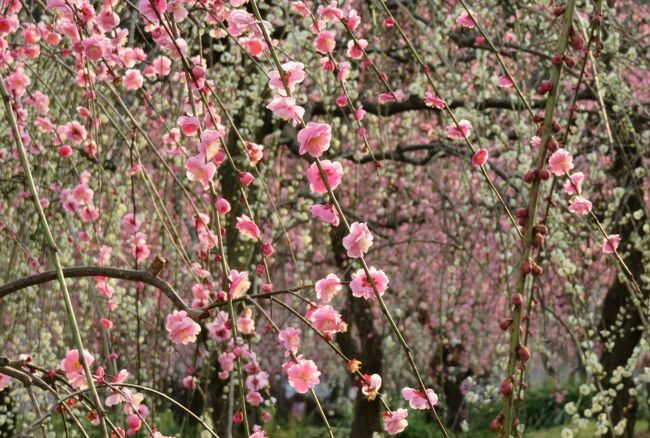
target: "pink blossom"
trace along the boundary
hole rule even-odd
[[[331,31],[321,31],[317,37],[314,43],[315,48],[319,53],[324,54],[332,53],[336,47],[335,33]]]
[[[305,79],[304,64],[292,61],[281,65],[285,81],[290,92],[293,92],[296,84],[300,83]],[[279,94],[284,96],[286,93],[285,86],[280,74],[277,70],[274,70],[269,73],[269,88],[278,90]]]
[[[287,351],[292,352],[296,354],[300,345],[300,340],[301,330],[297,328],[290,327],[279,331],[278,337],[283,346]]]
[[[352,40],[348,41],[347,48],[347,56],[353,59],[358,59],[362,58],[364,54],[363,50],[368,46],[368,41],[364,39],[360,39],[356,41]]]
[[[82,43],[83,51],[87,58],[91,61],[96,61],[102,58],[104,54],[104,50],[106,49],[106,43],[103,38],[95,37],[91,37],[83,40]]]
[[[255,166],[262,160],[263,156],[264,147],[262,145],[254,143],[250,141],[245,141],[245,145],[247,153],[251,163],[251,165]]]
[[[488,151],[485,149],[481,149],[472,155],[472,165],[477,167],[485,165],[488,159]]]
[[[229,315],[224,311],[219,311],[216,316],[214,320],[208,325],[208,330],[212,338],[218,341],[223,341],[229,339],[231,335],[231,331],[228,327]]]
[[[319,6],[317,10],[318,17],[323,20],[328,21],[335,20],[335,19],[339,20],[343,17],[343,13],[337,6],[337,1],[335,0],[329,3],[328,5],[324,6]]]
[[[577,172],[569,175],[569,180],[565,183],[564,187],[565,193],[571,195],[575,194],[580,195],[582,191],[582,186],[585,176],[583,172]]]
[[[72,386],[77,389],[83,389],[87,387],[87,381],[80,358],[79,353],[77,349],[67,351],[65,358],[61,362],[60,366],[62,370],[66,375],[66,377]],[[83,355],[84,361],[89,368],[95,360],[92,354],[84,350]]]
[[[326,205],[318,204],[314,204],[310,210],[313,217],[319,219],[324,222],[332,225],[336,227],[339,225],[340,221],[338,213],[334,205],[330,204]]]
[[[341,183],[343,174],[343,168],[341,163],[328,160],[322,160],[320,163],[327,179],[327,183],[332,191]],[[321,176],[316,162],[314,162],[308,169],[306,173],[310,184],[310,188],[313,192],[322,194],[328,192],[327,188]]]
[[[370,375],[364,375],[363,378],[361,392],[366,396],[368,400],[374,400],[379,393],[379,390],[382,384],[382,380],[380,375],[376,374]]]
[[[458,122],[457,126],[455,122],[447,126],[447,134],[448,138],[456,140],[462,140],[468,137],[471,133],[472,125],[468,120],[463,119]]]
[[[200,328],[199,324],[192,320],[185,311],[177,311],[177,310],[167,316],[166,321],[166,329],[169,334],[171,341],[177,344],[188,345],[186,344],[196,342],[197,336],[200,332]]]
[[[291,4],[291,9],[299,15],[303,17],[304,18],[309,17],[310,13],[310,9],[307,6],[303,1],[292,1]]]
[[[313,122],[309,122],[305,127],[298,132],[297,137],[300,144],[299,154],[303,155],[307,153],[314,157],[320,157],[324,151],[329,149],[331,138],[331,125]]]
[[[503,75],[499,77],[497,81],[497,85],[502,88],[509,88],[513,86],[513,82],[512,81],[508,76]]]
[[[239,39],[239,42],[250,55],[258,58],[263,55],[267,48],[266,42],[262,38],[254,37],[243,37]]]
[[[167,10],[167,4],[166,0],[140,0],[138,4],[138,10],[140,13],[142,15],[152,23],[158,23],[159,21],[158,15],[162,16]]]
[[[347,329],[347,324],[341,319],[341,315],[333,309],[331,305],[327,305],[312,309],[308,312],[307,317],[312,323],[317,330],[327,335],[332,335],[338,332],[345,332]]]
[[[13,33],[19,28],[19,21],[16,15],[6,15],[0,16],[0,35],[3,36],[8,34]]]
[[[197,388],[197,382],[195,377],[190,375],[183,378],[182,383],[183,387],[187,389],[193,390]]]
[[[128,90],[136,90],[142,87],[143,83],[144,83],[144,79],[140,71],[136,69],[130,69],[125,72],[122,83],[124,87]]]
[[[0,374],[0,391],[4,390],[5,389],[9,386],[11,382],[11,378],[8,376],[1,373]]]
[[[260,237],[260,231],[258,227],[252,219],[245,215],[241,215],[243,216],[238,217],[236,227],[238,231],[244,235],[249,237],[255,239]]]
[[[432,389],[426,389],[427,396],[426,397],[422,391],[407,387],[402,389],[402,395],[405,400],[409,402],[411,408],[420,410],[429,409],[429,402],[430,402],[432,406],[436,405],[438,401],[438,397]],[[427,398],[428,397],[429,401],[427,403]]]
[[[230,285],[229,290],[231,298],[234,299],[238,298],[244,295],[247,290],[249,289],[251,284],[248,278],[248,273],[235,270],[231,270],[229,275]]]
[[[222,139],[225,133],[223,130],[207,129],[201,134],[201,141],[199,147],[199,151],[206,156],[207,160],[212,160],[212,158],[216,156],[220,149]]]
[[[570,203],[569,210],[575,214],[583,216],[591,212],[592,207],[592,203],[584,197],[580,196],[576,196]]]
[[[409,422],[405,419],[408,417],[408,410],[401,408],[391,413],[387,411],[384,414],[384,428],[388,434],[393,435],[400,433],[405,430]]]
[[[127,423],[129,427],[129,429],[127,433],[129,435],[133,435],[136,431],[140,429],[142,425],[140,417],[135,413],[132,413],[127,419]]]
[[[554,175],[558,176],[562,176],[573,168],[573,159],[570,153],[564,149],[557,149],[549,158],[548,163],[551,171]]]
[[[441,97],[437,96],[430,92],[426,92],[424,101],[426,106],[433,108],[442,109],[444,109],[445,105],[445,102]]]
[[[373,237],[368,228],[366,223],[355,222],[351,225],[349,234],[345,237],[344,237],[342,242],[344,247],[346,248],[348,257],[354,258],[358,258],[363,256],[373,244]]]
[[[231,206],[229,202],[225,199],[221,197],[219,197],[215,202],[215,207],[220,214],[223,215],[227,214],[231,209]]]
[[[171,68],[171,59],[165,56],[159,56],[152,60],[152,64],[151,64],[156,75],[164,77],[170,74]]]
[[[475,27],[475,22],[473,18],[469,15],[467,11],[463,11],[460,16],[457,17],[456,22],[456,23],[465,28],[472,29]]]
[[[621,236],[617,234],[613,234],[607,236],[603,241],[602,248],[602,252],[606,254],[610,254],[615,253],[619,245],[621,240]]]
[[[216,172],[216,165],[210,161],[206,161],[205,155],[199,154],[200,155],[193,156],[187,159],[186,166],[186,175],[189,180],[201,183],[204,190],[207,190]]]
[[[338,295],[342,291],[343,287],[339,278],[339,277],[332,273],[329,274],[323,279],[318,280],[315,285],[316,297],[326,303],[331,302],[332,298]]]
[[[251,173],[247,172],[239,172],[238,177],[240,182],[244,187],[248,187],[255,179],[253,175]]]
[[[318,369],[315,363],[311,360],[300,359],[298,363],[294,363],[288,367],[287,372],[290,385],[299,393],[304,394],[320,382],[319,377],[321,373]]]
[[[285,121],[291,121],[293,126],[295,126],[302,121],[305,110],[300,106],[296,105],[296,101],[294,97],[277,96],[265,107],[272,111],[274,115]]]
[[[264,400],[260,393],[256,391],[251,391],[253,392],[249,392],[246,396],[246,401],[252,406],[258,406],[262,404]]]
[[[255,329],[255,321],[251,318],[252,314],[252,310],[247,307],[242,312],[240,316],[237,321],[236,325],[239,332],[240,333],[245,335],[249,335],[253,333]]]
[[[367,299],[374,299],[375,296],[373,287],[366,275],[365,271],[363,269],[359,269],[356,273],[352,274],[352,280],[350,286],[353,296]],[[384,294],[388,287],[389,280],[383,270],[378,270],[373,266],[369,268],[369,272],[380,296]]]
[[[200,123],[198,118],[193,116],[182,116],[178,118],[177,122],[180,127],[182,132],[188,136],[194,136],[198,131],[200,127]]]

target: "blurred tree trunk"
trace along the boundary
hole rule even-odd
[[[631,396],[629,390],[634,387],[632,378],[624,378],[618,383],[609,382],[618,367],[625,368],[643,333],[643,323],[631,296],[631,288],[617,278],[609,289],[603,302],[601,318],[601,335],[604,347],[600,358],[605,374],[602,383],[605,389],[612,388],[617,392],[612,402],[611,419],[614,427],[623,419],[628,420],[623,438],[633,438],[638,402],[636,396]],[[630,120],[624,117],[619,117],[610,110],[608,114],[616,123],[615,131],[616,155],[611,171],[618,185],[627,189],[613,222],[616,232],[621,235],[623,242],[618,252],[625,255],[624,260],[636,280],[641,288],[643,300],[648,297],[648,289],[640,279],[645,273],[645,266],[643,258],[643,247],[648,241],[642,225],[649,220],[645,214],[642,221],[632,219],[632,213],[644,209],[643,177],[637,177],[634,170],[643,165],[642,153],[643,149],[638,143],[637,129]],[[622,388],[616,389],[618,384],[623,384]],[[610,430],[609,437],[614,436]]]
[[[342,311],[343,320],[349,324],[348,332],[337,334],[336,340],[343,352],[350,358],[362,361],[362,371],[367,374],[377,374],[382,375],[383,363],[383,355],[381,335],[374,326],[374,317],[372,309],[372,303],[362,299],[355,298],[348,291],[347,302]],[[350,438],[372,438],[374,432],[380,432],[382,428],[382,412],[379,400],[368,401],[359,390],[355,401],[352,428],[350,434]],[[345,231],[343,225],[332,229],[330,236],[336,265],[342,272],[349,269],[346,251],[342,244],[342,240],[345,235]],[[355,378],[354,384],[360,388],[360,383]]]

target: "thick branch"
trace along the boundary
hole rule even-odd
[[[192,308],[186,304],[169,283],[146,270],[132,270],[117,268],[98,266],[87,266],[85,267],[69,267],[63,269],[63,274],[65,278],[73,278],[102,276],[130,281],[136,281],[148,284],[155,287],[167,296],[178,309],[186,311],[188,315],[194,319],[199,319],[203,312]],[[0,286],[0,300],[12,293],[28,287],[43,284],[57,279],[57,274],[55,270],[52,270],[20,279]]]

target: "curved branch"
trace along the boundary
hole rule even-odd
[[[65,278],[75,278],[101,276],[117,279],[140,282],[150,285],[158,289],[169,298],[178,309],[183,310],[193,319],[200,319],[204,312],[192,308],[186,304],[169,283],[155,275],[151,271],[145,270],[133,270],[109,267],[97,266],[86,266],[82,267],[69,267],[63,269],[63,274]],[[0,287],[0,300],[14,292],[30,287],[53,281],[57,279],[57,274],[55,270],[44,272],[19,279],[1,286]]]

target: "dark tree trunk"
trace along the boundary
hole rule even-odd
[[[381,336],[374,326],[374,317],[371,303],[365,300],[353,297],[349,292],[346,304],[342,311],[342,317],[349,325],[348,331],[337,335],[336,340],[343,352],[350,358],[362,361],[362,371],[366,374],[382,374],[383,364],[383,354]],[[380,432],[382,428],[382,415],[381,406],[378,400],[368,401],[359,390],[355,401],[353,421],[350,437],[357,438],[372,438],[374,432]],[[342,271],[346,271],[349,267],[346,252],[341,242],[345,234],[344,228],[340,226],[331,230],[331,237],[336,266]],[[358,388],[361,384],[355,379],[354,383]]]
[[[603,384],[605,388],[612,388],[617,385],[608,383],[617,367],[626,367],[627,362],[642,336],[642,322],[638,312],[632,301],[628,287],[617,280],[609,289],[603,304],[602,315],[602,322],[605,329],[610,331],[610,335],[603,341],[612,345],[611,349],[605,348],[601,356],[601,362],[606,374]],[[630,396],[629,389],[633,387],[632,378],[625,378],[621,381],[623,388],[616,391],[616,396],[612,402],[611,420],[615,425],[624,418],[628,419],[624,438],[632,438],[634,434],[634,428],[638,403],[636,397]],[[632,251],[630,255],[625,261],[637,279],[642,270],[641,255],[638,251]],[[615,324],[619,319],[622,323],[619,329]]]
[[[626,187],[627,192],[621,202],[618,214],[613,221],[617,233],[622,236],[624,243],[618,251],[626,255],[624,261],[641,288],[642,300],[648,296],[648,290],[640,280],[644,274],[643,243],[646,239],[643,223],[632,219],[631,214],[636,211],[644,209],[643,181],[635,176],[634,169],[642,165],[641,147],[633,147],[638,139],[634,129],[623,120],[617,120],[620,129],[615,131],[617,144],[616,158],[610,171],[619,186]],[[603,302],[601,320],[601,328],[608,336],[602,336],[603,350],[600,358],[605,374],[602,383],[605,389],[614,388],[618,385],[609,382],[618,366],[626,367],[627,363],[643,334],[643,323],[632,297],[632,289],[618,278],[610,287]],[[611,419],[614,427],[623,419],[628,420],[623,438],[633,438],[638,403],[637,398],[628,392],[634,385],[631,378],[624,378],[621,382],[624,388],[616,390],[616,395],[612,401]],[[627,215],[627,221],[620,220]],[[647,222],[648,218],[644,216],[643,221]],[[608,436],[613,437],[611,429]],[[634,238],[637,244],[630,242]]]

